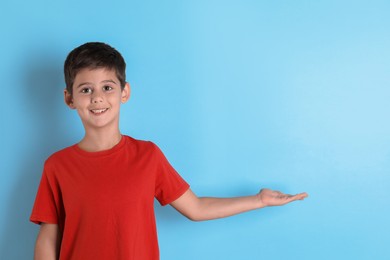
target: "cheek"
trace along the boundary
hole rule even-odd
[[[114,107],[120,106],[121,102],[121,97],[120,95],[116,95],[114,96],[110,96],[108,99],[108,100],[112,107],[113,105],[113,107],[116,106]]]
[[[87,98],[78,98],[73,100],[73,104],[76,109],[79,110],[87,108],[90,104],[90,100]]]

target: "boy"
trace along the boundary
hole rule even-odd
[[[197,221],[226,217],[243,212],[264,207],[281,205],[307,197],[306,192],[292,196],[265,188],[253,196],[230,198],[198,198],[191,190],[188,185],[172,167],[157,146],[151,142],[137,140],[121,134],[119,128],[119,116],[121,103],[125,103],[130,98],[130,86],[125,77],[125,62],[118,51],[104,43],[86,43],[73,50],[66,59],[64,69],[66,85],[64,93],[65,103],[72,109],[76,109],[85,129],[85,135],[79,143],[57,152],[50,156],[45,163],[42,177],[30,220],[41,225],[35,248],[35,260],[64,259],[98,260],[135,259],[159,259],[159,254],[153,205],[155,197],[162,205],[169,204],[189,219]]]

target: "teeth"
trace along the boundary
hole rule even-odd
[[[103,109],[97,109],[91,110],[93,113],[98,114],[105,112],[107,109],[107,108]]]

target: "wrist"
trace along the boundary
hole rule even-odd
[[[263,208],[267,206],[262,200],[259,192],[258,194],[254,195],[255,202],[256,208],[257,209]]]

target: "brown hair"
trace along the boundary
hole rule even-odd
[[[126,82],[126,73],[125,75],[126,64],[121,54],[115,49],[107,44],[99,42],[88,42],[76,48],[69,53],[65,61],[64,66],[64,72],[66,87],[66,89],[72,96],[73,92],[73,86],[74,80],[76,76],[79,71],[85,68],[95,69],[100,68],[106,68],[111,70],[115,70],[117,78],[119,79],[122,90],[125,86]]]

